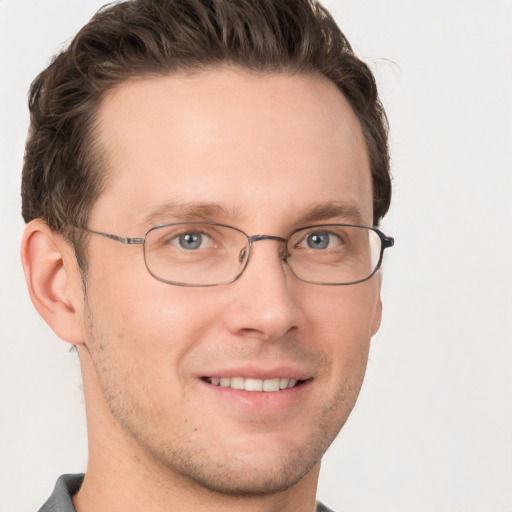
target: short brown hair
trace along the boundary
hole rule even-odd
[[[355,56],[349,43],[329,13],[316,0],[132,0],[105,6],[80,30],[67,49],[55,57],[52,62],[32,83],[29,98],[31,124],[27,141],[22,181],[22,214],[26,222],[36,218],[43,218],[52,230],[66,234],[77,250],[78,242],[68,230],[70,226],[86,227],[90,210],[98,197],[105,179],[101,153],[95,141],[95,122],[100,103],[105,94],[123,82],[135,77],[170,74],[182,70],[195,70],[223,64],[230,64],[258,72],[282,72],[319,74],[334,82],[346,98],[360,121],[368,149],[373,186],[374,222],[376,226],[390,207],[391,183],[389,171],[388,130],[386,117],[378,96],[375,80],[368,66]]]

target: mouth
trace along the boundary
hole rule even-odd
[[[271,393],[293,388],[299,386],[307,380],[299,380],[291,378],[278,378],[262,379],[238,377],[202,377],[202,380],[214,386],[223,387],[239,390],[243,390],[251,392],[267,392]]]

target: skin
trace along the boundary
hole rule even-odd
[[[36,307],[60,336],[78,346],[84,381],[90,450],[86,480],[74,499],[78,512],[125,510],[248,510],[313,511],[321,457],[346,420],[356,400],[364,375],[371,336],[378,330],[381,315],[380,276],[352,286],[319,286],[298,281],[279,257],[279,244],[274,239],[256,242],[246,272],[232,284],[206,288],[177,287],[155,280],[145,268],[141,246],[126,246],[92,234],[89,243],[85,298],[75,259],[66,243],[37,220],[27,226],[22,252],[29,288]],[[282,74],[257,75],[232,68],[219,68],[192,74],[139,80],[124,84],[105,98],[100,110],[97,135],[107,154],[108,182],[91,212],[89,228],[125,236],[142,236],[151,225],[168,222],[209,220],[233,225],[252,235],[260,233],[284,237],[295,228],[310,224],[345,222],[372,225],[372,191],[368,159],[360,125],[337,87],[321,78]],[[232,393],[204,382],[203,376],[276,376],[291,371],[309,382],[285,393]]]

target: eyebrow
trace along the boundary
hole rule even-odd
[[[150,226],[167,222],[171,219],[179,221],[212,221],[212,219],[227,218],[240,218],[240,212],[238,208],[226,208],[214,202],[191,203],[177,202],[169,202],[161,205],[151,211],[143,220],[143,225]]]
[[[309,206],[304,210],[300,212],[296,224],[306,224],[310,222],[314,222],[332,220],[342,220],[346,222],[357,224],[363,224],[363,215],[361,210],[355,203],[341,202],[335,202],[315,203]]]
[[[187,203],[189,202],[167,202],[154,209],[145,216],[142,222],[144,226],[152,226],[172,221],[203,221],[208,222],[220,219],[238,220],[243,217],[241,209],[237,207],[231,207],[227,208],[215,202]],[[349,202],[334,202],[315,203],[298,212],[298,216],[291,220],[294,225],[300,227],[309,223],[314,222],[333,220],[357,224],[363,224],[363,215],[361,210],[356,204]]]

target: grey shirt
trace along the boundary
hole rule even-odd
[[[61,476],[60,476],[56,483],[54,490],[52,494],[39,511],[40,512],[77,512],[72,501],[72,496],[79,490],[84,478],[84,474],[66,474]]]
[[[38,512],[77,512],[72,501],[72,497],[79,489],[83,481],[84,475],[82,474],[65,474],[58,479],[53,492],[50,497]],[[317,512],[332,512],[332,511],[320,503],[317,503]]]

